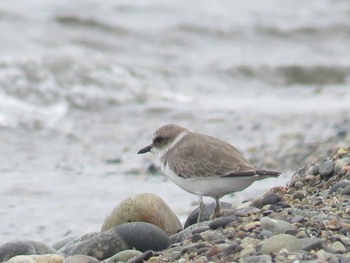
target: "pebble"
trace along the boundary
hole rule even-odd
[[[208,225],[210,228],[214,230],[220,227],[224,228],[225,227],[229,224],[234,221],[236,221],[236,219],[234,215],[230,216],[227,216],[215,219],[216,220],[211,221]]]
[[[135,249],[143,252],[149,250],[159,251],[169,246],[170,242],[166,233],[157,226],[143,222],[134,222],[117,226],[104,232],[85,235],[69,243],[59,251],[67,255],[72,255],[79,254],[92,256],[100,260],[108,258],[121,251],[129,249]]]
[[[111,257],[107,259],[104,260],[104,263],[110,263],[123,262],[127,262],[131,259],[135,258],[143,254],[141,251],[136,250],[132,249],[128,249],[117,253]]]
[[[334,172],[337,173],[337,174],[342,172],[343,167],[349,166],[350,164],[350,157],[344,157],[346,158],[338,159],[335,163]]]
[[[61,263],[65,262],[63,256],[55,254],[47,254],[43,255],[22,255],[13,257],[7,261],[3,262],[4,263]]]
[[[266,205],[269,204],[277,204],[277,203],[282,201],[282,197],[280,195],[273,193],[269,193],[263,197],[256,206],[259,208],[261,208]]]
[[[105,231],[114,227],[125,223],[134,222],[147,222],[157,226],[169,235],[176,233],[182,229],[182,225],[178,218],[165,202],[158,196],[154,194],[148,193],[144,193],[142,194],[138,194],[132,197],[126,199],[113,209],[109,216],[104,220],[101,231]]]
[[[282,248],[286,249],[290,252],[298,251],[302,248],[300,243],[298,239],[295,237],[291,235],[285,234],[279,234],[274,236],[273,236],[263,242],[261,250],[262,254],[268,255],[271,253],[275,253],[279,252]]]
[[[331,177],[334,171],[334,164],[332,160],[327,160],[319,164],[319,172],[322,178],[327,178]]]
[[[13,257],[19,255],[34,255],[55,254],[60,254],[54,249],[46,245],[39,242],[34,241],[22,240],[17,240],[19,241],[14,241],[6,243],[0,246],[0,262],[2,262],[8,260]]]
[[[329,189],[328,193],[329,195],[333,193],[341,193],[341,191],[339,191],[349,186],[350,185],[350,181],[346,180],[341,180],[343,181],[340,181],[336,183]]]
[[[205,204],[202,217],[200,221],[201,222],[207,221],[210,220],[211,215],[214,213],[215,206],[215,202],[211,202],[213,203]],[[184,227],[185,229],[190,226],[196,224],[197,224],[197,220],[199,215],[199,207],[198,207],[193,211],[192,211],[185,222]],[[232,204],[225,202],[220,202],[220,206],[221,210],[228,209],[232,208]]]
[[[127,263],[142,263],[149,259],[153,256],[153,252],[152,250],[148,250],[146,251],[140,255],[139,255],[128,260]],[[155,261],[158,262],[160,261]]]
[[[63,262],[64,263],[99,263],[100,261],[93,257],[84,255],[74,255],[66,258]]]
[[[345,246],[341,243],[341,242],[338,241],[334,242],[331,246],[331,248],[335,250],[337,252],[344,253],[346,250]]]
[[[261,227],[264,229],[269,230],[275,234],[284,233],[285,233],[288,231],[293,231],[296,229],[291,224],[285,221],[281,220],[272,219],[268,217],[264,217],[260,219],[261,225]]]

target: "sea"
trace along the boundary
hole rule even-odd
[[[152,155],[138,155],[137,151],[151,142],[153,132],[163,124],[174,123],[220,138],[234,145],[258,166],[280,170],[282,174],[281,178],[259,181],[243,192],[227,196],[222,200],[237,203],[259,197],[272,186],[285,186],[291,176],[313,156],[317,156],[337,147],[350,145],[350,2],[346,0],[288,0],[204,1],[122,0],[50,0],[2,0],[0,6],[0,244],[14,240],[34,240],[50,244],[71,235],[76,236],[100,230],[103,222],[112,209],[125,199],[140,193],[148,192],[159,195],[183,222],[197,204],[197,197],[184,191],[170,181],[158,170],[159,164]],[[205,198],[205,203],[212,202],[212,198]]]

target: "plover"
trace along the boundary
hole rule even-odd
[[[199,222],[203,214],[204,204],[202,196],[209,196],[214,198],[216,203],[215,209],[211,219],[216,218],[220,212],[220,206],[219,199],[227,194],[243,190],[256,181],[271,177],[277,177],[281,172],[264,170],[256,167],[250,162],[243,157],[242,153],[233,146],[221,140],[208,135],[198,133],[177,125],[171,124],[160,127],[153,135],[153,139],[151,144],[139,150],[138,154],[150,152],[157,154],[160,160],[163,173],[173,182],[186,191],[198,196],[200,210],[197,223]]]

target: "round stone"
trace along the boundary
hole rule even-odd
[[[271,254],[269,253],[276,253],[280,251],[282,249],[286,249],[290,252],[294,252],[299,250],[301,249],[301,245],[298,239],[295,237],[291,235],[285,234],[278,234],[280,235],[275,235],[264,241],[261,250],[262,254],[269,255]]]
[[[63,262],[64,263],[99,263],[100,261],[93,257],[84,255],[74,255],[66,258]]]
[[[102,227],[101,231],[105,231],[116,226],[126,223],[133,222],[147,222],[157,226],[169,235],[175,234],[182,229],[182,225],[178,218],[165,202],[158,196],[154,194],[148,193],[142,193],[126,199],[113,209],[109,216],[105,220]]]
[[[100,260],[103,260],[112,256],[121,251],[129,249],[135,249],[144,252],[148,250],[160,251],[169,246],[170,242],[166,233],[157,226],[143,222],[132,222],[134,223],[123,224],[103,232],[99,233],[93,233],[85,235],[69,243],[59,251],[67,255],[74,255],[79,254],[92,256]]]
[[[133,258],[135,258],[138,256],[142,255],[143,253],[137,250],[126,250],[119,252],[113,256],[103,261],[106,263],[124,262],[129,262],[127,261]]]
[[[334,164],[332,160],[327,160],[319,164],[319,172],[322,178],[328,178],[332,176],[334,171]]]
[[[6,243],[0,246],[0,262],[3,262],[9,259],[18,255],[34,255],[55,254],[59,254],[56,250],[41,243],[40,242],[24,240],[17,240],[19,241],[14,241]]]

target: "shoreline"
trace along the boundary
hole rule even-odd
[[[25,257],[36,257],[37,262],[43,262],[40,255],[45,255],[47,262],[81,262],[76,260],[83,258],[98,262],[102,261],[108,263],[116,262],[120,255],[128,254],[130,257],[123,262],[141,262],[145,260],[152,262],[286,262],[300,261],[305,262],[348,262],[350,254],[350,148],[342,147],[332,156],[319,156],[313,161],[298,169],[286,186],[273,187],[260,199],[244,203],[239,207],[223,209],[223,214],[217,219],[190,226],[183,230],[176,216],[164,202],[165,208],[160,208],[159,202],[154,206],[155,199],[151,195],[148,203],[143,196],[138,202],[136,197],[128,198],[135,201],[127,203],[127,214],[122,214],[124,219],[139,221],[134,223],[119,222],[116,226],[112,224],[100,233],[93,233],[49,247],[38,242],[25,240],[6,243],[0,246],[0,258],[2,262],[19,262],[15,256],[31,254]],[[106,242],[108,249],[97,246],[108,236],[118,237],[116,242]],[[121,216],[121,205],[117,205],[109,217]],[[145,208],[141,214],[131,214],[129,207]],[[140,217],[146,217],[148,223],[141,223]],[[84,256],[77,256],[82,250],[86,252]],[[151,243],[159,249],[150,249]],[[144,231],[153,235],[139,234]],[[137,241],[144,238],[144,243]],[[83,246],[83,250],[76,249]],[[52,259],[47,259],[51,255]]]

